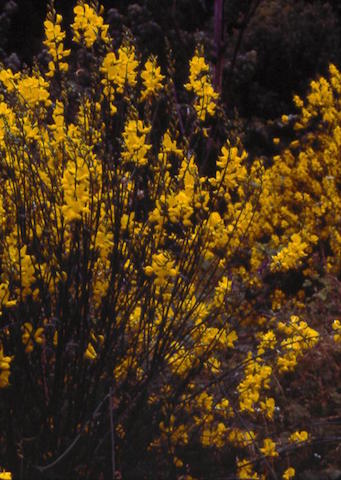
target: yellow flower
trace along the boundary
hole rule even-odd
[[[159,160],[162,160],[164,154],[174,153],[175,155],[179,156],[183,155],[183,151],[177,147],[177,143],[176,140],[172,140],[171,134],[170,134],[169,130],[167,130],[164,135],[163,137],[161,150],[158,156]]]
[[[0,342],[0,388],[4,388],[8,386],[9,384],[10,368],[10,364],[13,359],[13,357],[8,356],[4,356],[4,353],[3,346]]]
[[[252,462],[246,459],[242,459],[244,460],[238,460],[237,463],[237,474],[239,479],[242,480],[242,479],[249,480],[257,480],[259,479],[259,475],[257,473],[252,471]]]
[[[302,240],[301,235],[297,234],[293,234],[290,239],[288,245],[275,255],[272,259],[271,269],[274,271],[279,269],[288,270],[293,268],[300,264],[301,260],[307,255],[308,244]]]
[[[6,471],[2,471],[1,473],[0,471],[0,480],[12,480],[12,476],[11,472]]]
[[[69,50],[64,50],[63,42],[66,35],[64,31],[62,31],[61,26],[62,17],[59,14],[55,15],[53,11],[48,13],[48,17],[44,23],[45,31],[45,36],[44,45],[46,45],[49,54],[52,58],[48,65],[49,69],[46,75],[46,77],[50,78],[54,76],[56,70],[56,66],[61,71],[67,72],[68,68],[68,64],[65,62],[63,60],[70,55],[71,51]]]
[[[223,276],[219,282],[217,287],[215,288],[214,303],[215,303],[217,307],[219,307],[224,304],[224,302],[227,298],[227,294],[231,291],[232,285],[232,281],[230,280],[225,276]]]
[[[295,476],[295,469],[291,467],[289,467],[283,474],[282,478],[284,479],[282,480],[289,480]]]
[[[214,115],[216,108],[216,101],[219,95],[213,88],[208,74],[209,68],[203,56],[197,51],[190,62],[190,69],[189,82],[184,87],[189,91],[193,91],[196,96],[194,103],[194,107],[198,117],[201,121],[205,121],[207,115],[212,116]]]
[[[146,266],[144,270],[146,275],[149,276],[155,275],[155,279],[154,281],[155,285],[162,286],[166,284],[169,280],[169,279],[174,277],[178,274],[178,270],[175,266],[175,261],[173,260],[168,252],[162,252],[153,254],[152,259],[152,265]]]
[[[278,452],[276,450],[276,443],[271,440],[273,439],[267,438],[265,439],[264,440],[264,445],[260,450],[265,456],[272,457],[278,456]]]
[[[97,356],[97,354],[92,344],[89,342],[86,350],[84,354],[84,358],[91,360],[91,361],[96,360]]]
[[[156,59],[155,57],[151,57],[151,58],[147,60],[145,64],[144,69],[141,74],[141,77],[143,81],[144,90],[141,93],[141,101],[156,95],[159,91],[163,88],[162,81],[164,77],[160,72],[160,67],[157,66]]]
[[[340,343],[341,343],[341,324],[340,320],[336,319],[333,322],[332,327],[335,332],[334,337],[333,337],[335,342]]]
[[[238,447],[246,447],[251,445],[255,443],[256,436],[255,432],[251,430],[247,430],[245,431],[235,428],[230,430],[229,435],[229,441],[234,445]]]
[[[85,3],[81,3],[75,7],[73,11],[75,16],[72,26],[74,35],[73,40],[77,43],[84,41],[87,48],[91,48],[100,35],[101,40],[105,42],[109,42],[108,31],[109,25],[104,24],[102,16],[97,13],[94,8]]]
[[[139,65],[135,55],[135,46],[127,44],[121,46],[118,51],[118,56],[113,52],[109,52],[104,58],[101,69],[100,69],[105,78],[101,81],[104,86],[104,94],[109,96],[111,82],[116,88],[118,93],[123,93],[125,86],[133,87],[136,85],[136,81],[137,74],[136,70]]]
[[[11,307],[16,305],[16,300],[9,300],[10,293],[9,288],[9,283],[10,282],[7,281],[0,283],[0,314],[2,305],[6,306],[7,307]]]
[[[73,161],[69,161],[66,166],[61,182],[64,195],[64,203],[61,208],[63,214],[66,222],[69,223],[75,220],[79,220],[82,218],[82,214],[89,214],[90,212],[89,208],[90,198],[90,172],[87,164],[82,158],[78,157]]]
[[[45,343],[44,342],[44,328],[40,327],[36,330],[34,332],[32,324],[29,322],[25,322],[22,327],[22,342],[25,346],[26,344],[25,352],[28,353],[32,352],[34,348],[34,343],[39,344]]]
[[[183,465],[183,461],[177,457],[174,457],[173,460],[174,465],[179,468],[181,468]]]
[[[130,119],[127,122],[122,136],[124,140],[124,149],[122,153],[122,158],[128,162],[133,162],[140,166],[146,165],[148,160],[146,156],[148,152],[151,148],[151,145],[146,142],[146,136],[150,131],[152,127],[146,127],[141,120]]]
[[[180,191],[177,195],[171,196],[167,199],[168,209],[169,218],[172,223],[182,222],[184,226],[191,226],[192,224],[190,218],[193,213],[193,209],[191,205],[190,206],[191,201],[191,197],[188,196],[185,191]]]
[[[308,441],[309,437],[308,432],[306,431],[296,431],[289,437],[289,441],[292,443],[302,443]]]
[[[45,105],[47,107],[51,105],[50,95],[48,89],[49,85],[42,77],[38,76],[26,76],[17,81],[17,88],[19,100],[31,109],[33,109],[37,106],[41,104]]]
[[[273,398],[266,398],[264,402],[262,400],[260,403],[260,407],[261,411],[263,411],[267,418],[272,419],[274,414],[275,404],[275,402]]]

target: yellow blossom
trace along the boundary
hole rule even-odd
[[[73,9],[75,17],[72,26],[74,35],[73,40],[78,43],[84,42],[87,48],[91,48],[100,35],[100,38],[107,43],[109,39],[107,34],[109,25],[105,24],[104,23],[102,16],[97,13],[96,10],[86,3],[82,2]]]
[[[209,68],[203,56],[197,51],[190,62],[190,71],[189,80],[185,87],[188,91],[192,91],[196,94],[196,99],[194,102],[194,107],[198,117],[201,121],[205,121],[206,117],[214,115],[216,108],[216,101],[219,95],[213,88],[208,74]]]
[[[172,259],[170,253],[166,251],[162,251],[158,253],[152,255],[152,262],[151,266],[146,266],[144,270],[147,276],[155,275],[155,279],[154,281],[156,285],[163,286],[172,278],[173,278],[178,274],[178,270],[175,265],[175,260]]]
[[[276,450],[276,444],[272,439],[268,438],[264,439],[264,445],[260,450],[265,456],[272,457],[278,456],[278,452]]]
[[[335,332],[335,333],[333,337],[335,342],[340,343],[341,343],[341,324],[340,320],[337,319],[333,321],[332,327]]]
[[[242,459],[244,460],[237,460],[237,475],[240,480],[259,480],[259,475],[255,472],[252,471],[252,462],[246,459]]]
[[[22,342],[25,346],[25,352],[28,353],[32,352],[34,348],[34,344],[43,344],[44,342],[44,328],[40,327],[35,330],[33,328],[32,324],[29,322],[25,322],[22,327]]]
[[[34,108],[39,105],[42,104],[46,106],[50,106],[51,102],[49,93],[48,89],[49,85],[42,77],[36,76],[26,76],[21,79],[17,81],[17,88],[19,100],[30,108]]]
[[[5,356],[4,353],[4,349],[2,343],[0,343],[0,388],[4,388],[8,386],[9,384],[10,369],[10,365],[14,357],[12,356]]]
[[[116,89],[118,93],[123,94],[126,85],[133,88],[136,84],[138,62],[136,59],[134,45],[126,44],[120,47],[117,56],[114,52],[110,52],[104,57],[101,69],[101,71],[104,77],[102,83],[104,86],[104,94],[111,98],[110,93],[111,84]]]
[[[84,354],[84,358],[94,361],[97,357],[97,353],[94,348],[91,342],[89,342],[86,350]]]
[[[164,78],[160,71],[160,67],[157,65],[155,56],[147,60],[144,66],[144,69],[141,74],[141,77],[143,81],[144,90],[142,90],[141,95],[141,101],[146,100],[146,99],[156,95],[163,88],[162,81]]]
[[[147,164],[147,158],[146,156],[151,147],[151,145],[146,142],[146,136],[150,131],[150,127],[145,126],[141,120],[130,119],[126,124],[124,131],[122,135],[124,142],[124,149],[122,153],[122,157],[125,161],[130,162],[135,162],[138,166],[142,166]]]
[[[289,440],[292,443],[302,443],[308,441],[309,437],[309,436],[308,432],[304,431],[297,431],[290,435]]]
[[[292,467],[288,467],[290,468],[286,469],[282,476],[283,480],[289,480],[295,476],[295,469]]]
[[[295,267],[307,254],[306,250],[308,246],[307,242],[303,242],[301,236],[298,234],[293,234],[288,245],[284,248],[272,258],[272,263],[271,268],[274,270],[281,268],[285,270],[288,270]]]
[[[53,11],[48,13],[48,17],[44,23],[45,31],[45,38],[44,43],[48,50],[49,55],[52,57],[52,61],[48,63],[49,69],[46,75],[49,79],[54,76],[57,68],[62,72],[66,72],[68,69],[68,64],[64,60],[70,55],[71,51],[70,49],[64,50],[63,42],[66,35],[64,31],[62,30],[61,25],[62,18],[60,14],[55,15]]]
[[[261,401],[260,404],[260,408],[263,413],[264,411],[265,416],[269,419],[273,419],[274,412],[275,406],[275,400],[272,398],[266,398],[265,401]]]
[[[0,474],[0,480],[12,480],[12,476],[11,472],[5,471],[1,471]]]

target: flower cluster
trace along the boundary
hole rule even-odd
[[[157,66],[156,58],[152,57],[145,62],[144,68],[141,74],[141,79],[142,77],[144,89],[141,94],[141,101],[148,99],[158,94],[162,90],[163,86],[162,82],[164,77],[161,73],[159,65]]]
[[[274,270],[283,268],[287,270],[297,268],[307,256],[311,257],[304,269],[306,275],[311,276],[316,268],[312,263],[311,251],[317,251],[317,245],[322,255],[320,262],[326,271],[336,274],[341,271],[340,254],[341,239],[338,226],[341,218],[340,189],[341,168],[338,159],[341,142],[340,117],[341,113],[340,95],[341,87],[341,74],[333,64],[329,68],[330,79],[322,78],[311,83],[311,89],[305,101],[296,96],[294,100],[300,112],[294,127],[301,139],[295,140],[280,154],[273,157],[273,165],[263,174],[260,201],[264,232],[271,237],[269,246],[275,253],[272,259]],[[282,122],[287,123],[289,118],[283,115]]]
[[[315,330],[308,326],[306,322],[299,319],[299,317],[292,315],[288,323],[279,322],[277,327],[279,331],[285,334],[286,338],[280,343],[282,354],[277,357],[277,365],[280,372],[285,372],[293,370],[297,364],[298,359],[303,355],[305,351],[313,347],[318,341],[319,337],[319,333]]]
[[[218,98],[218,93],[214,91],[209,75],[209,67],[201,53],[198,50],[190,62],[190,71],[189,80],[185,87],[188,91],[193,91],[196,97],[194,103],[194,107],[197,115],[200,121],[205,121],[206,117],[214,115],[216,108],[216,101]]]
[[[122,159],[128,162],[134,162],[138,166],[142,166],[147,164],[147,154],[151,147],[151,145],[146,142],[146,136],[150,131],[150,127],[144,125],[141,120],[129,119],[126,124],[122,137],[124,141],[124,149],[122,153]]]
[[[99,14],[96,11],[93,7],[85,3],[80,2],[73,10],[75,15],[74,22],[71,26],[73,30],[73,40],[78,43],[84,42],[87,48],[91,48],[99,36],[103,42],[109,42],[108,33],[109,24],[104,24],[103,17]]]
[[[52,59],[49,63],[49,70],[46,75],[48,77],[54,77],[56,70],[62,72],[67,72],[68,68],[68,63],[65,61],[70,54],[70,49],[65,50],[63,42],[65,38],[66,34],[61,27],[62,18],[61,15],[57,14],[52,10],[50,10],[47,18],[44,23],[45,31],[45,39],[43,43],[48,48],[48,52]]]
[[[135,87],[137,80],[137,74],[136,70],[138,66],[138,62],[135,55],[135,47],[129,43],[121,45],[117,53],[111,51],[107,53],[102,62],[101,71],[104,77],[101,81],[104,86],[103,92],[109,100],[113,101],[113,96],[115,91],[121,94],[123,93],[126,87]]]

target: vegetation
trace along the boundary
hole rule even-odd
[[[144,57],[127,30],[116,48],[101,6],[81,1],[73,8],[72,39],[67,40],[62,17],[50,6],[44,25],[47,60],[16,72],[2,65],[0,75],[0,449],[3,470],[0,479],[51,478],[197,479],[222,478],[291,480],[311,459],[337,452],[340,437],[330,423],[310,422],[311,408],[329,404],[314,416],[335,420],[340,401],[335,380],[340,372],[341,325],[340,320],[341,217],[340,114],[341,72],[331,63],[328,77],[314,81],[306,98],[295,97],[298,116],[281,116],[282,128],[293,128],[295,140],[273,138],[273,158],[249,156],[236,132],[231,130],[218,93],[213,89],[209,65],[199,44],[188,65],[186,82],[180,91],[171,54],[161,67],[156,56]],[[311,366],[328,362],[334,374],[319,377]],[[318,384],[317,404],[309,397]]]

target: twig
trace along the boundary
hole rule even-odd
[[[82,434],[91,421],[96,415],[99,410],[110,394],[107,394],[98,405],[94,411],[90,419],[87,420],[79,434],[77,435],[68,447],[64,450],[60,456],[56,458],[53,462],[47,465],[43,466],[35,466],[35,468],[41,472],[43,472],[53,467],[61,461],[73,448],[78,442],[81,437]]]

